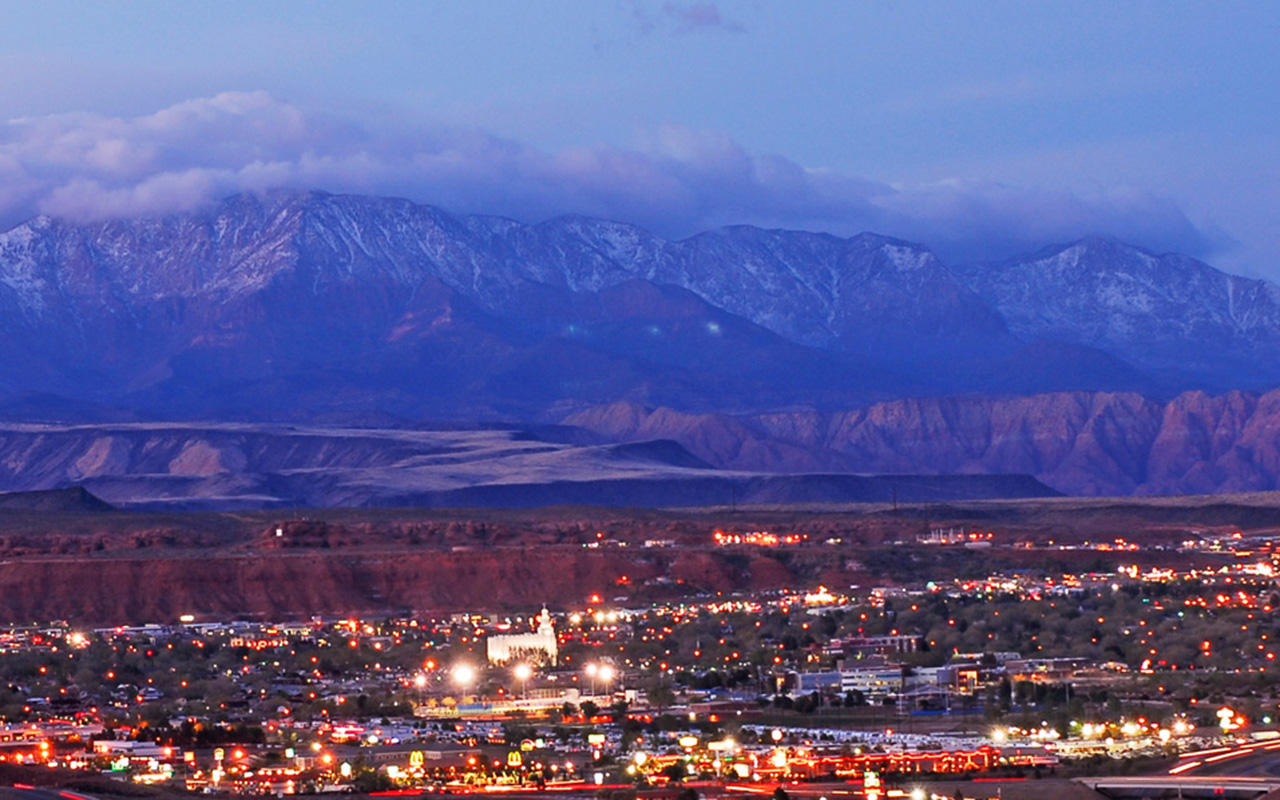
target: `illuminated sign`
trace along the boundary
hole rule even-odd
[[[864,791],[867,800],[878,800],[881,796],[881,780],[877,772],[868,770],[864,775],[863,783]]]

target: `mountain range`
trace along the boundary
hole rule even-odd
[[[40,216],[0,235],[0,414],[10,419],[113,422],[175,420],[404,425],[427,421],[568,422],[614,442],[637,440],[637,430],[678,441],[710,467],[775,471],[1027,472],[1066,492],[1169,492],[1276,487],[1276,471],[1267,466],[1269,389],[1280,384],[1280,287],[1226,273],[1187,256],[1154,254],[1111,239],[1092,237],[1000,263],[946,265],[924,246],[872,234],[845,237],[734,226],[671,242],[626,224],[570,216],[529,225],[498,217],[462,216],[403,200],[283,191],[234,196],[199,212],[80,225]],[[725,458],[689,437],[691,420],[715,420]],[[1157,442],[1179,437],[1199,443],[1181,449],[1176,469],[1161,462]],[[1085,434],[1108,456],[1089,456],[1078,443]],[[1179,418],[1199,432],[1170,432]],[[1050,443],[1076,460],[1045,453]],[[681,424],[656,425],[655,413]]]

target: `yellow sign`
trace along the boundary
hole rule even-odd
[[[519,767],[523,764],[522,754],[518,751],[510,751],[507,756],[507,763],[509,767]]]
[[[424,753],[421,751],[412,751],[409,756],[409,765],[412,767],[421,767],[424,763]]]
[[[216,748],[213,753],[215,761],[221,762],[224,758],[225,754],[225,750],[222,748]]]

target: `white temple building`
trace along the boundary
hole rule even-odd
[[[538,624],[535,632],[530,633],[495,635],[487,638],[487,658],[491,664],[498,665],[518,660],[538,665],[555,665],[557,661],[558,642],[549,611],[544,607],[537,618]]]

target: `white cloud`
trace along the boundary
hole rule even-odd
[[[194,211],[207,204],[227,187],[238,183],[233,175],[205,169],[191,169],[181,172],[168,172],[156,174],[131,185],[109,188],[92,179],[75,179],[52,190],[39,204],[41,213],[80,222],[90,222],[109,217],[129,217]]]
[[[868,230],[924,242],[951,259],[997,257],[1104,232],[1149,248],[1203,254],[1214,243],[1170,202],[1124,186],[1086,197],[1059,189],[957,181],[894,186],[800,165],[784,156],[751,154],[725,133],[665,125],[640,135],[633,146],[585,145],[548,152],[480,131],[443,127],[411,129],[372,125],[338,115],[309,112],[260,92],[229,92],[210,98],[193,99],[136,119],[74,113],[13,120],[0,127],[0,218],[10,223],[39,212],[81,221],[190,211],[230,193],[281,186],[400,196],[462,212],[503,214],[532,222],[562,213],[581,213],[635,223],[667,236],[683,236],[717,225],[741,223],[820,230],[846,235]]]

